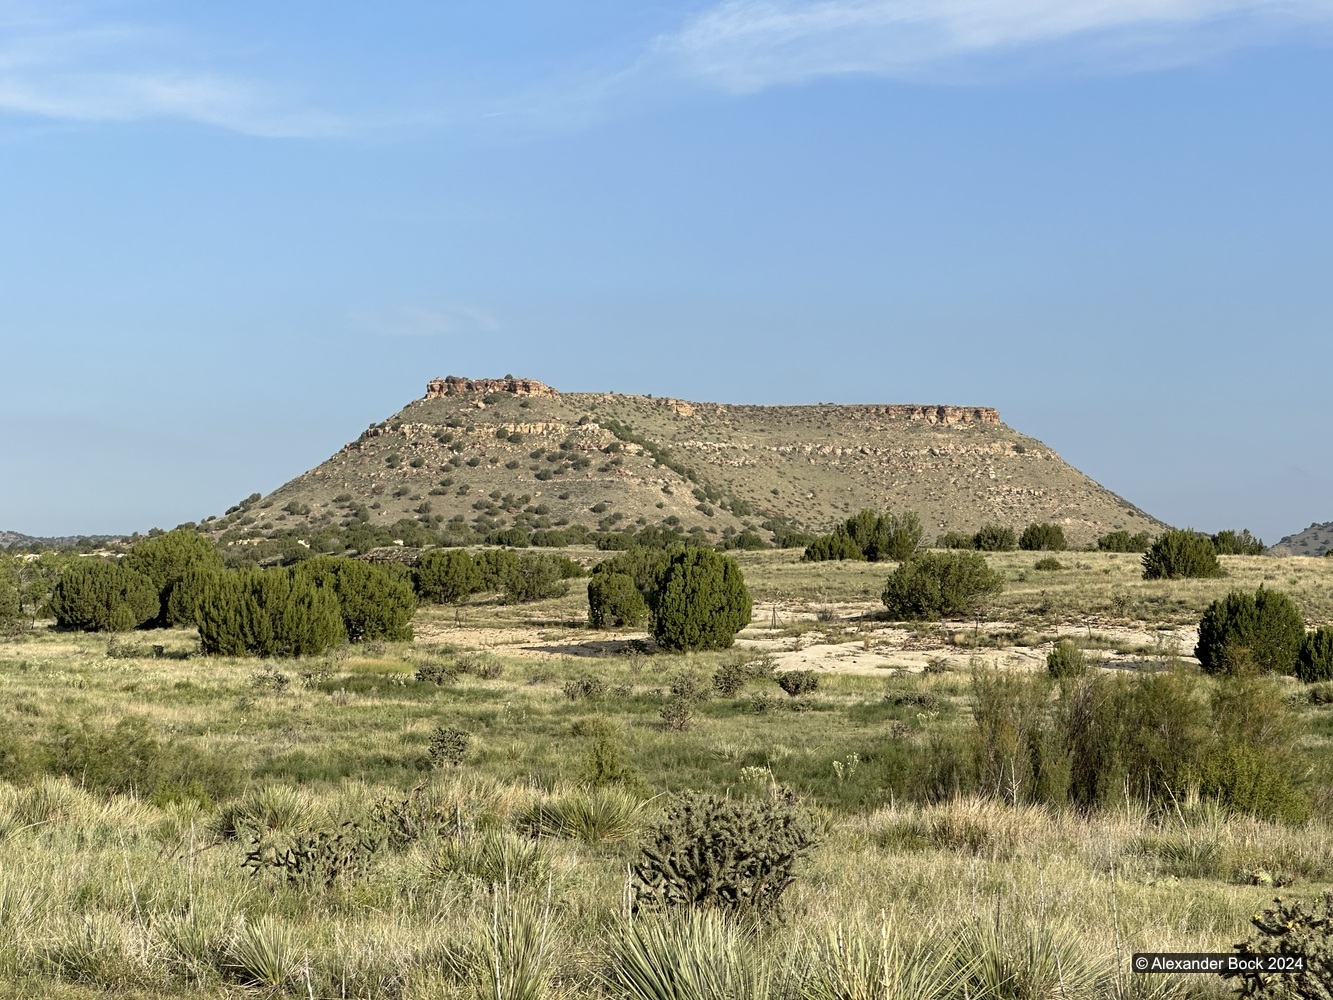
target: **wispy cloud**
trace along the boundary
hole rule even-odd
[[[346,129],[343,121],[334,114],[306,108],[275,86],[237,73],[198,67],[207,57],[207,47],[172,30],[132,23],[98,21],[90,10],[56,4],[35,7],[22,3],[0,3],[0,112],[45,119],[86,122],[121,122],[162,118],[192,121],[262,137],[304,137],[338,135]]]
[[[257,69],[244,52],[154,21],[115,19],[105,12],[134,10],[134,5],[80,0],[0,0],[0,113],[60,121],[105,122],[169,119],[203,123],[250,135],[282,137],[358,135],[368,132],[439,130],[495,136],[574,130],[702,92],[741,95],[831,77],[858,75],[910,80],[964,82],[1050,69],[1073,74],[1125,73],[1196,62],[1219,53],[1296,38],[1305,44],[1333,38],[1333,0],[719,0],[710,5],[691,2],[679,23],[665,29],[661,20],[584,61],[573,52],[542,53],[533,65],[566,66],[539,80],[494,81],[490,96],[479,95],[464,66],[451,77],[432,78],[429,67],[399,78],[396,98],[377,84],[371,108],[360,88],[344,85],[368,69],[349,64],[321,82],[311,76],[321,61],[303,63],[310,100],[273,74],[303,72],[288,61]],[[348,113],[348,99],[367,105],[359,114]]]
[[[500,323],[489,310],[472,306],[454,305],[425,307],[408,305],[377,313],[356,313],[350,317],[351,325],[357,329],[380,336],[405,337],[428,337],[467,334],[491,333],[500,329]]]
[[[682,75],[731,93],[747,93],[822,77],[856,74],[908,78],[969,71],[968,63],[1028,54],[1069,62],[1059,51],[1076,45],[1090,60],[1084,71],[1118,71],[1189,61],[1221,50],[1271,42],[1294,31],[1333,27],[1333,0],[819,0],[728,0],[694,17],[677,32],[657,38],[644,64],[670,64]]]

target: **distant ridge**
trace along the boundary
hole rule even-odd
[[[1269,555],[1289,555],[1322,556],[1333,547],[1333,521],[1322,523],[1313,523],[1302,531],[1285,537],[1270,547],[1267,551]]]
[[[930,540],[942,531],[970,531],[994,521],[1020,529],[1035,520],[1060,523],[1073,544],[1089,544],[1108,530],[1159,532],[1163,524],[1067,464],[1046,445],[1003,424],[996,409],[983,406],[900,404],[769,406],[721,404],[611,393],[564,393],[530,378],[470,379],[451,375],[429,381],[425,396],[368,429],[315,469],[298,476],[258,502],[205,525],[233,541],[341,523],[355,510],[382,526],[410,517],[439,528],[462,522],[489,531],[514,525],[535,528],[581,525],[603,531],[659,525],[719,538],[749,529],[767,540],[780,524],[820,533],[861,508],[917,511]]]
[[[118,535],[45,536],[33,536],[11,531],[0,531],[0,548],[26,547],[36,545],[45,548],[56,548],[68,546],[75,546],[83,542],[96,542],[114,540],[123,537]]]

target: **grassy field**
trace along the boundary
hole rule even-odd
[[[797,563],[798,553],[769,551],[741,555],[756,614],[734,651],[683,656],[648,652],[641,635],[589,633],[581,591],[537,605],[420,610],[415,644],[357,646],[317,660],[275,663],[200,657],[192,632],[140,633],[114,639],[39,628],[0,644],[0,762],[13,780],[0,783],[0,997],[517,997],[632,996],[625,973],[642,950],[735,973],[728,993],[659,992],[658,996],[897,997],[984,995],[978,962],[1000,962],[994,997],[1223,996],[1227,987],[1214,977],[1135,978],[1125,960],[1134,950],[1225,951],[1249,933],[1248,917],[1275,894],[1264,873],[1294,878],[1288,893],[1311,898],[1333,885],[1333,832],[1322,797],[1312,820],[1297,827],[1236,815],[1196,798],[1089,814],[971,796],[923,802],[912,763],[937,739],[971,724],[970,662],[1037,670],[1056,636],[1077,635],[1104,666],[1146,671],[1187,659],[1200,610],[1231,587],[1284,589],[1314,625],[1333,621],[1333,560],[1228,558],[1226,580],[1144,583],[1135,556],[1060,552],[1061,570],[1034,570],[1039,553],[994,554],[1008,587],[983,620],[902,628],[875,615],[887,565]],[[812,812],[821,839],[773,923],[751,927],[676,917],[627,920],[626,867],[671,793],[688,788],[761,799],[794,795]],[[792,699],[763,670],[733,697],[698,697],[686,729],[665,725],[661,712],[684,674],[706,691],[720,666],[755,662],[815,669],[819,689]],[[294,880],[262,858],[245,866],[253,845],[354,838],[371,829],[390,832],[374,852]],[[1333,706],[1313,704],[1293,681],[1312,768],[1328,762]],[[432,741],[441,731],[465,734],[453,750]]]

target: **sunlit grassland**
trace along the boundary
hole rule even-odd
[[[1005,573],[1005,591],[985,609],[983,620],[1035,623],[1079,622],[1094,619],[1147,626],[1194,624],[1208,604],[1233,589],[1254,590],[1261,586],[1286,592],[1297,601],[1310,624],[1333,622],[1333,559],[1305,557],[1222,556],[1219,560],[1227,575],[1218,579],[1143,580],[1141,555],[1075,551],[986,553],[987,563]],[[815,606],[836,603],[876,605],[894,563],[841,562],[802,563],[796,550],[770,550],[737,554],[756,603],[756,622],[771,603]],[[1041,571],[1033,567],[1042,560],[1054,558],[1063,568]]]
[[[1083,972],[1038,996],[1149,996],[1149,984],[1127,977],[1123,958],[1135,950],[1224,951],[1248,933],[1247,917],[1274,895],[1262,874],[1292,876],[1290,892],[1311,898],[1333,883],[1333,831],[1324,815],[1295,827],[1234,815],[1196,799],[1090,814],[971,798],[917,802],[915,761],[935,738],[970,724],[969,679],[965,671],[821,673],[817,691],[795,700],[761,676],[734,697],[697,700],[689,729],[674,731],[659,716],[679,675],[693,672],[707,689],[714,670],[761,653],[762,626],[735,651],[688,655],[645,653],[625,645],[642,634],[590,634],[580,580],[565,597],[527,607],[481,602],[462,611],[422,609],[417,644],[357,646],[322,659],[269,663],[198,656],[195,635],[182,631],[111,639],[39,629],[0,644],[0,732],[40,743],[60,728],[103,732],[127,716],[143,718],[198,786],[105,795],[80,778],[31,774],[0,784],[0,997],[298,996],[302,997],[622,996],[607,981],[624,916],[626,867],[669,792],[696,787],[738,797],[794,792],[812,810],[823,839],[786,899],[781,920],[735,951],[768,979],[761,996],[822,997],[807,972],[830,959],[826,944],[835,930],[873,945],[885,924],[909,952],[952,960],[964,935],[995,926],[1014,954],[1033,932],[1061,944]],[[1333,621],[1333,560],[1226,557],[1227,579],[1142,582],[1137,556],[1058,552],[1062,570],[1035,570],[1040,553],[990,554],[1008,586],[981,621],[1040,638],[1062,625],[1153,629],[1195,623],[1204,605],[1232,588],[1274,587],[1294,596],[1310,624]],[[420,837],[376,851],[364,871],[329,885],[294,885],[244,868],[247,838],[228,836],[236,815],[259,817],[273,835],[341,829],[416,789],[435,821]],[[872,623],[889,564],[799,562],[799,552],[740,553],[760,627],[777,604],[781,627]],[[599,741],[609,732],[629,776],[606,791],[615,832],[592,844],[570,827],[532,836],[534,808],[593,799]],[[1290,684],[1315,762],[1328,760],[1333,711]],[[430,767],[427,747],[439,726],[465,731],[472,738],[460,766]],[[499,675],[459,674],[443,685],[417,680],[418,669],[482,653]],[[1218,980],[1198,977],[1156,985],[1207,997],[1225,992]],[[567,697],[566,685],[592,675],[603,683],[598,697]],[[539,960],[513,942],[535,926],[546,935]],[[514,985],[536,966],[531,991]]]

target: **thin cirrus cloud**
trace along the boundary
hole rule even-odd
[[[1123,72],[1191,62],[1224,51],[1299,37],[1310,41],[1312,27],[1325,37],[1333,22],[1333,0],[825,0],[813,3],[796,0],[728,0],[699,14],[676,32],[657,38],[643,62],[731,93],[743,94],[822,77],[861,74],[904,78],[969,76],[985,65],[1014,57],[1070,65],[1071,49],[1082,72]]]
[[[75,7],[36,8],[26,4],[0,3],[0,113],[37,119],[85,122],[123,122],[154,119],[186,120],[260,137],[314,137],[344,134],[347,123],[335,114],[306,108],[273,85],[260,82],[241,72],[192,66],[207,56],[208,46],[174,31],[132,23],[95,23],[87,12]]]
[[[277,75],[240,50],[174,27],[109,19],[83,0],[0,0],[0,114],[55,121],[122,122],[155,119],[184,120],[262,137],[338,137],[391,127],[531,128],[575,129],[697,91],[742,95],[828,77],[859,75],[964,83],[1051,67],[1080,74],[1133,72],[1195,62],[1235,49],[1286,41],[1320,44],[1333,38],[1333,0],[727,0],[695,10],[663,33],[623,39],[590,65],[565,52],[568,71],[540,80],[514,80],[512,90],[478,101],[462,80],[419,81],[417,98],[385,96],[377,108],[351,113],[320,108],[340,102],[307,69],[305,86],[315,95],[310,101],[277,81],[298,71],[288,62]],[[439,99],[422,102],[420,95],[433,90]],[[344,74],[355,80],[357,67],[343,66]]]

